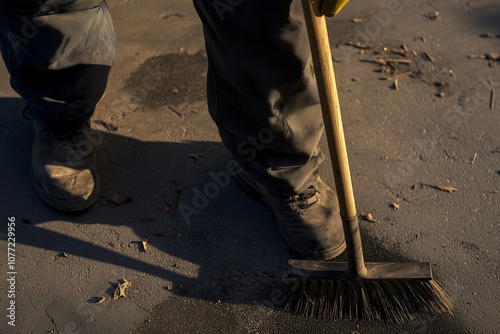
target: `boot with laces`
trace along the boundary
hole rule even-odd
[[[285,197],[277,195],[268,187],[254,180],[243,172],[235,176],[236,180],[242,189],[252,197],[257,197],[271,209],[276,219],[283,238],[290,248],[305,258],[314,258],[318,260],[328,260],[340,255],[346,248],[337,195],[318,177],[312,186],[303,193]]]
[[[32,177],[35,188],[40,197],[53,208],[65,211],[78,211],[86,209],[94,203],[99,196],[100,182],[97,174],[94,147],[94,141],[91,137],[91,131],[89,125],[85,124],[76,129],[55,131],[48,128],[43,124],[35,119],[35,129],[36,135],[33,147],[32,160]]]

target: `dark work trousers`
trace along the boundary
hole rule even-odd
[[[308,43],[299,1],[239,0],[193,0],[203,25],[209,62],[208,85],[208,104],[210,113],[217,125],[223,142],[246,173],[285,196],[299,193],[308,188],[316,177],[316,170],[324,158],[317,147],[323,128]],[[105,2],[96,0],[0,0],[0,23],[2,54],[11,75],[12,86],[28,103],[35,117],[55,126],[84,121],[90,117],[104,90],[114,53],[114,33]]]
[[[222,139],[237,161],[250,173],[264,182],[272,182],[272,188],[283,194],[301,193],[312,184],[319,164],[324,158],[317,147],[323,130],[322,119],[306,30],[300,1],[282,0],[229,0],[223,1],[193,0],[203,24],[209,62],[208,79],[208,103],[210,112],[218,127]]]
[[[105,89],[110,68],[114,58],[115,36],[110,15],[105,3],[101,0],[0,0],[0,33],[2,55],[11,76],[11,85],[27,102],[34,117],[55,130],[75,127],[82,124],[90,118]]]

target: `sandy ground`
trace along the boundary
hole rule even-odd
[[[500,64],[483,59],[468,59],[467,55],[500,52],[500,4],[494,0],[401,1],[353,1],[337,19],[329,21],[335,63],[357,204],[360,214],[371,213],[378,223],[361,222],[368,261],[432,261],[434,274],[455,299],[455,317],[428,317],[402,325],[366,322],[309,320],[282,311],[275,302],[283,287],[281,279],[288,258],[295,257],[282,241],[270,211],[243,194],[233,182],[219,189],[217,196],[187,222],[174,205],[192,205],[198,191],[211,182],[210,172],[224,171],[229,157],[206,110],[204,87],[206,64],[201,26],[190,1],[152,0],[115,0],[109,1],[118,37],[117,57],[106,93],[93,118],[117,126],[116,132],[94,122],[102,187],[100,201],[85,213],[69,215],[50,210],[37,196],[30,181],[30,155],[33,136],[32,124],[20,116],[23,102],[9,87],[7,71],[0,66],[1,210],[1,248],[2,333],[424,333],[500,333],[499,243],[500,137]],[[8,217],[14,217],[16,226],[16,327],[8,326],[7,238]],[[401,77],[396,91],[390,81],[379,79],[393,75],[374,61],[376,57],[410,58],[412,65],[396,64],[397,73],[412,72],[412,76]],[[112,301],[113,292],[119,279],[132,281],[125,298]],[[110,199],[116,192],[132,201],[115,206]],[[330,169],[326,163],[320,173],[333,185]],[[457,188],[451,193],[439,190],[436,185]],[[144,253],[141,241],[148,241],[148,251]],[[491,39],[479,36],[491,32]],[[345,42],[358,42],[357,48]]]

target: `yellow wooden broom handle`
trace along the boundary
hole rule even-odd
[[[349,270],[353,276],[360,277],[365,276],[367,271],[364,262],[360,234],[348,160],[337,90],[325,17],[316,12],[317,8],[312,2],[313,0],[302,0],[302,4],[309,38],[323,116],[336,186],[347,246]]]
[[[333,166],[342,217],[350,218],[356,216],[356,211],[344,135],[338,96],[326,23],[324,16],[319,16],[312,12],[311,0],[302,0],[306,23],[308,31],[319,94],[329,148]]]

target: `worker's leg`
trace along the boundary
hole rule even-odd
[[[317,149],[323,128],[311,63],[307,35],[301,15],[300,6],[290,1],[195,1],[203,22],[209,60],[208,89],[209,109],[218,126],[222,139],[235,158],[248,173],[272,183],[275,189],[285,194],[301,193],[314,182],[316,169],[323,158]]]
[[[82,124],[90,117],[103,93],[114,54],[114,33],[111,20],[105,4],[100,0],[52,1],[48,0],[0,0],[0,23],[2,54],[11,76],[11,85],[27,102],[34,117],[52,126],[66,126],[72,123]],[[68,5],[50,5],[60,2]]]
[[[104,91],[114,55],[114,32],[108,9],[102,0],[55,1],[51,0],[0,0],[0,35],[2,55],[11,76],[12,87],[27,101],[29,109],[35,120],[36,136],[33,154],[33,173],[36,189],[43,199],[51,205],[61,210],[78,210],[88,207],[98,196],[99,182],[95,169],[93,148],[87,144],[92,142],[89,137],[88,121]]]
[[[337,255],[345,248],[335,195],[316,175],[317,168],[324,158],[318,147],[323,130],[323,125],[305,26],[300,2],[288,0],[254,0],[250,1],[234,0],[217,1],[193,0],[203,23],[209,61],[208,84],[208,103],[211,114],[217,124],[223,141],[243,169],[238,179],[258,192],[272,209],[290,246],[301,254],[329,258]]]

